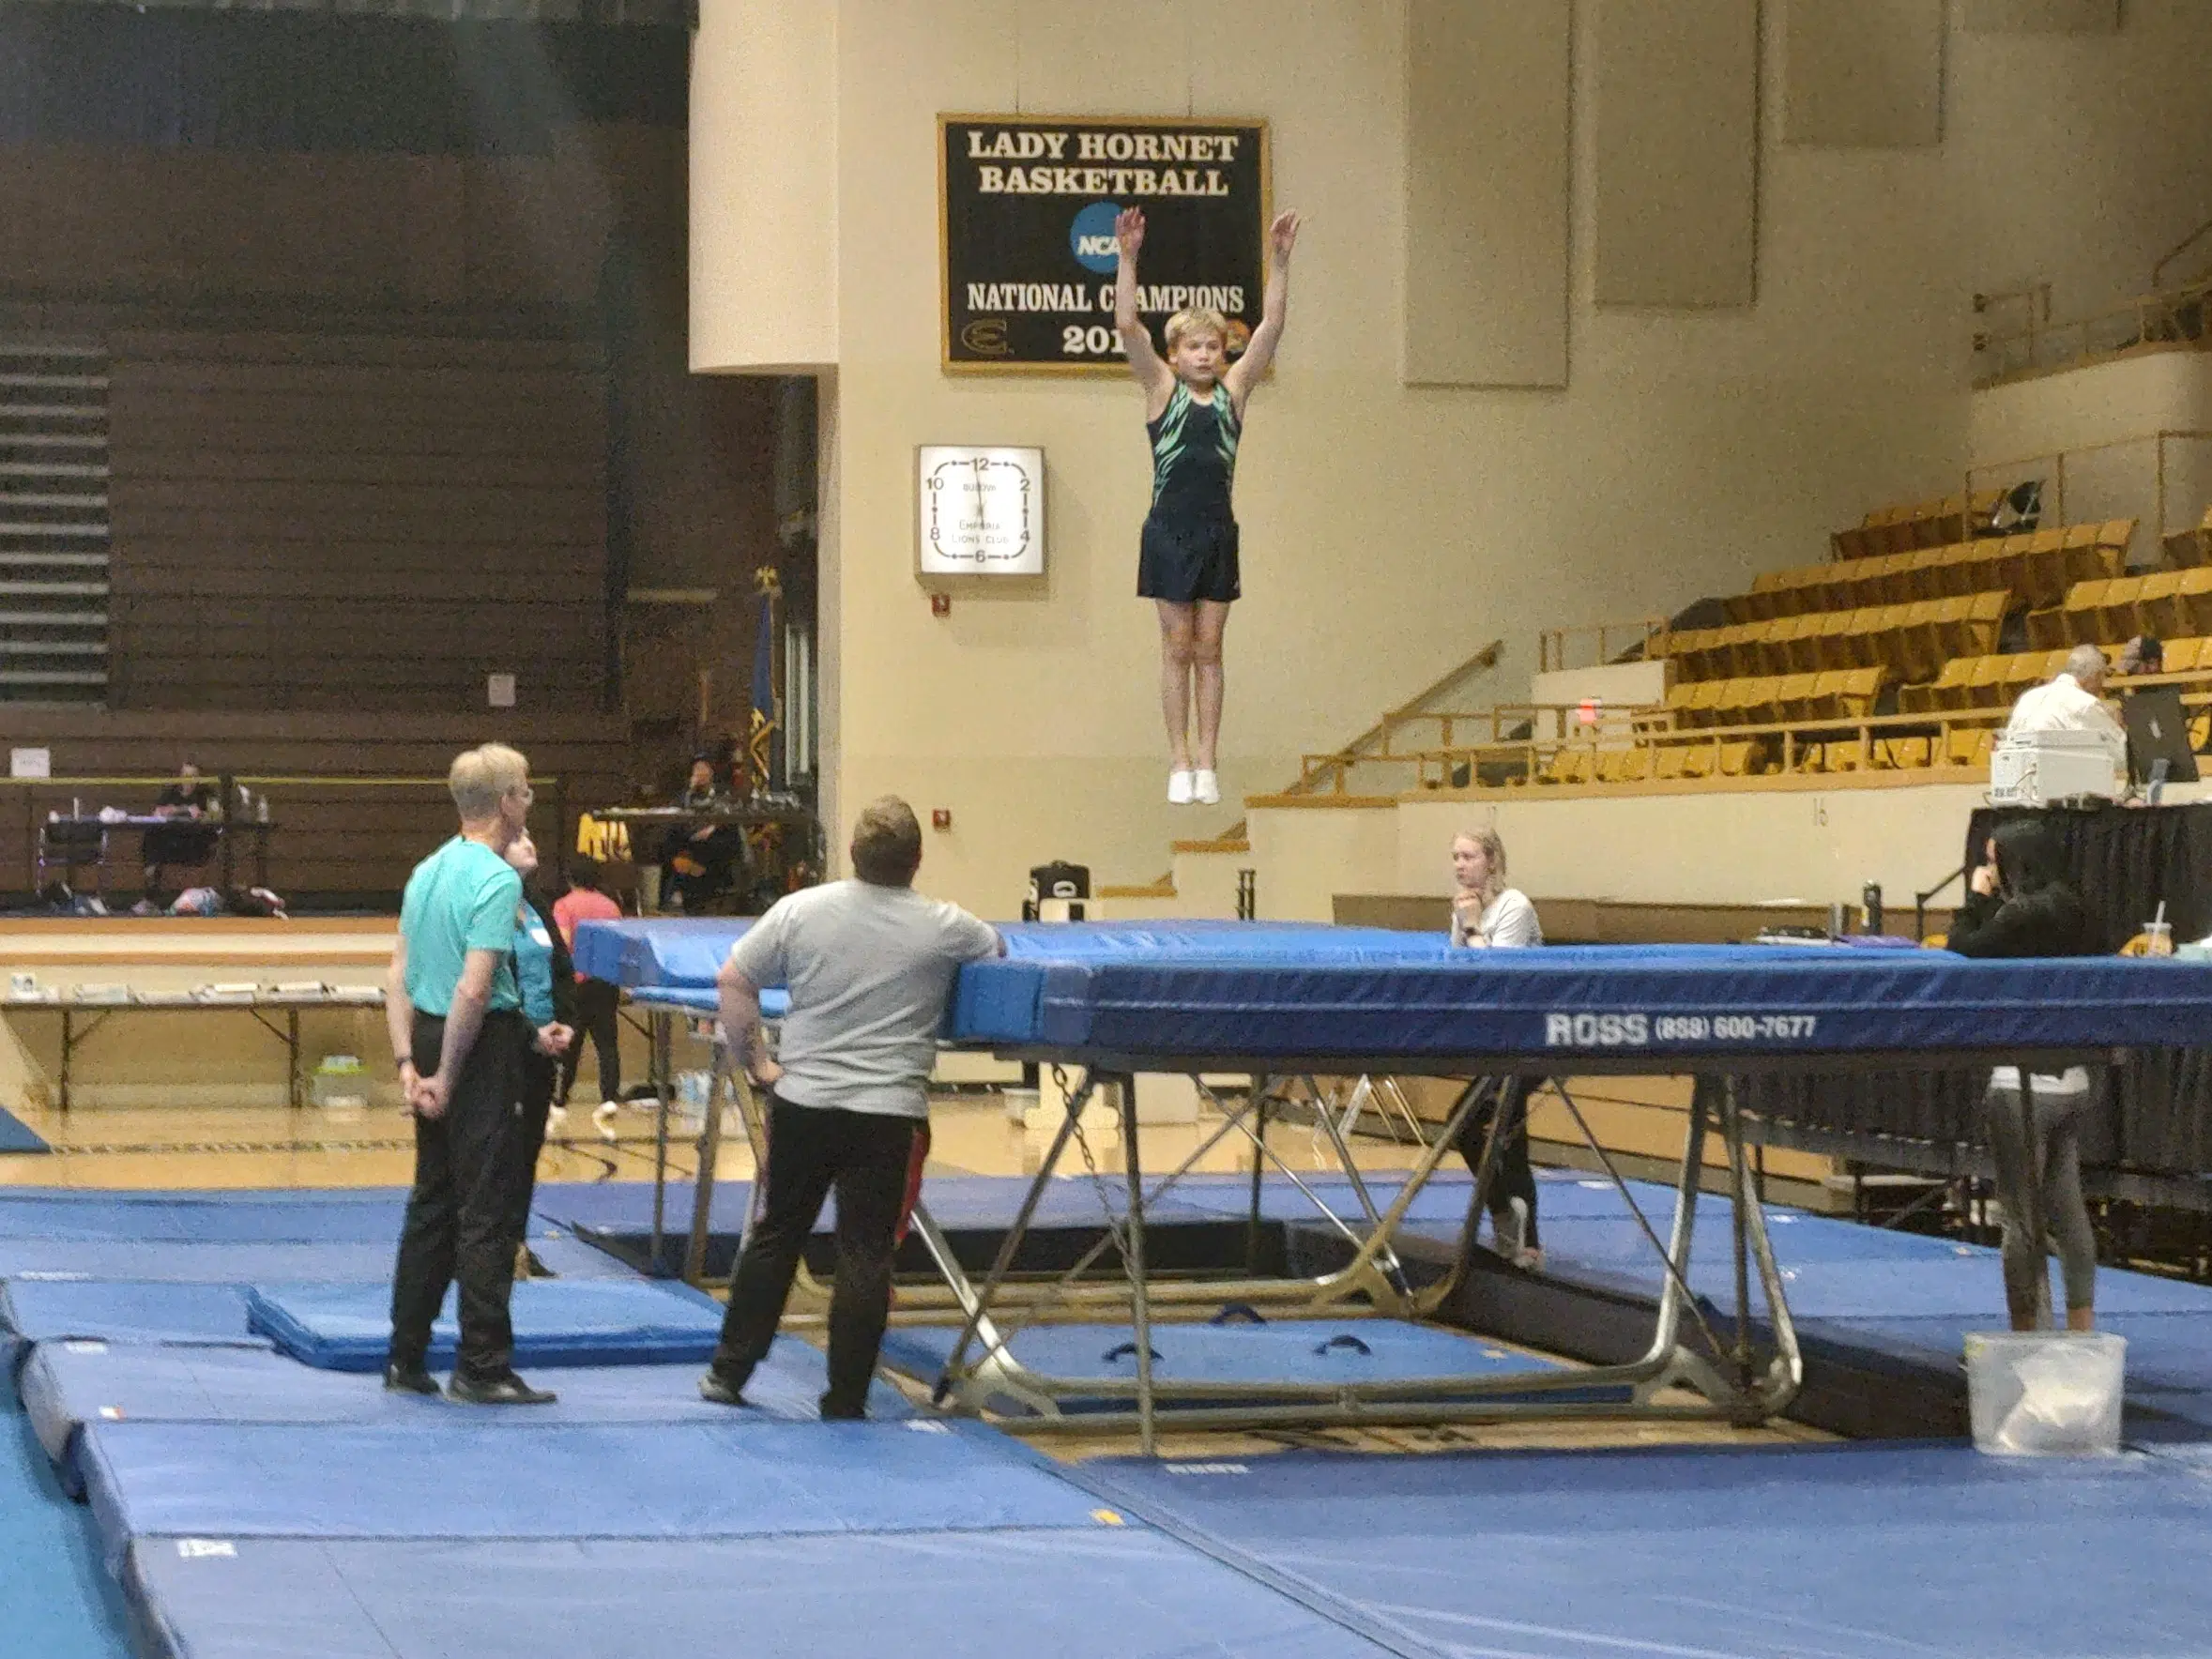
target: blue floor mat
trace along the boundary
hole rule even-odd
[[[85,1511],[69,1500],[23,1415],[0,1389],[0,1650],[22,1659],[132,1659],[128,1613],[114,1579],[101,1566],[98,1542]]]
[[[528,1247],[542,1267],[557,1279],[635,1281],[643,1276],[637,1270],[599,1247],[565,1232],[556,1231],[530,1239]]]
[[[918,1421],[899,1423],[484,1424],[427,1402],[423,1425],[113,1423],[88,1424],[80,1457],[104,1546],[118,1563],[129,1542],[147,1538],[678,1539],[831,1532],[943,1532],[1024,1528],[1097,1530],[1096,1500],[981,1425]]]
[[[313,1369],[273,1350],[215,1347],[134,1347],[73,1340],[38,1346],[18,1377],[24,1413],[68,1490],[83,1492],[83,1474],[76,1456],[84,1425],[102,1422],[421,1425],[462,1408],[385,1391],[375,1377]],[[814,1420],[828,1378],[821,1351],[795,1337],[785,1336],[755,1372],[745,1392],[754,1411],[741,1414],[699,1399],[696,1368],[685,1366],[577,1367],[545,1378],[560,1394],[557,1405],[526,1411],[470,1413],[469,1421],[503,1426],[567,1423],[697,1423]],[[894,1388],[879,1380],[870,1393],[870,1416],[889,1422],[914,1412]]]
[[[1357,1607],[1370,1628],[1413,1652],[1529,1656],[1818,1654],[1823,1659],[2078,1659],[2086,1654],[2154,1653],[2183,1659],[2212,1654],[2203,1615],[2202,1566],[2212,1547],[2212,1484],[2184,1464],[2140,1456],[2093,1460],[1987,1458],[1961,1447],[1842,1447],[1787,1451],[1445,1455],[1393,1458],[1303,1454],[1192,1466],[1120,1459],[1084,1466],[1075,1474],[1138,1516],[1160,1518],[1260,1573],[1298,1579]]]
[[[25,1277],[133,1280],[210,1284],[248,1284],[270,1280],[329,1282],[389,1282],[396,1252],[397,1229],[378,1242],[296,1243],[141,1241],[97,1240],[56,1242],[24,1239],[0,1240],[0,1281]]]
[[[133,1547],[127,1576],[160,1659],[449,1659],[459,1653],[488,1659],[602,1659],[741,1652],[762,1659],[836,1654],[949,1655],[987,1651],[1065,1659],[1389,1659],[1384,1650],[1152,1530],[1122,1525],[1089,1530],[921,1531],[649,1542],[313,1542],[243,1538],[188,1554],[175,1539],[149,1540]]]
[[[1356,1319],[1155,1325],[1152,1332],[1156,1383],[1171,1397],[1176,1382],[1287,1382],[1339,1384],[1562,1368],[1552,1362],[1509,1349],[1457,1331],[1392,1320]],[[1134,1333],[1126,1324],[1037,1325],[1013,1332],[1006,1340],[1016,1360],[1032,1371],[1063,1378],[1136,1379]],[[886,1332],[884,1363],[922,1381],[935,1381],[953,1347],[958,1332],[947,1327],[907,1327]],[[1067,1409],[1127,1408],[1127,1399],[1100,1398],[1067,1403]]]
[[[723,1312],[710,1297],[683,1286],[642,1281],[555,1280],[528,1280],[514,1285],[511,1301],[514,1362],[518,1366],[646,1364],[705,1361],[712,1355]],[[389,1287],[302,1284],[256,1286],[249,1298],[251,1326],[283,1352],[310,1366],[339,1371],[378,1371],[387,1360],[391,1332]],[[452,1289],[433,1332],[429,1362],[435,1370],[450,1366],[457,1338]]]
[[[268,1341],[252,1332],[248,1318],[246,1287],[222,1285],[177,1285],[134,1281],[18,1280],[0,1286],[0,1348],[7,1348],[10,1365],[32,1343],[77,1338],[135,1344],[222,1344],[267,1348]]]
[[[48,1142],[10,1112],[0,1108],[0,1154],[38,1154],[50,1152],[52,1149]]]
[[[369,1199],[306,1192],[138,1195],[102,1192],[21,1194],[11,1191],[0,1195],[0,1240],[235,1244],[264,1243],[378,1244],[389,1249],[397,1243],[405,1198],[381,1191]]]
[[[538,1216],[581,1232],[631,1237],[650,1231],[653,1190],[648,1182],[618,1183],[560,1183],[540,1187],[533,1205]],[[921,1195],[939,1225],[948,1229],[1002,1228],[1011,1223],[1031,1183],[1027,1177],[931,1176],[925,1181]],[[1052,1182],[1032,1222],[1035,1226],[1102,1225],[1106,1210],[1097,1187],[1088,1179],[1070,1179]],[[709,1212],[712,1231],[728,1235],[742,1232],[753,1186],[749,1180],[723,1180],[716,1185]],[[1217,1198],[1210,1209],[1188,1197],[1180,1183],[1155,1213],[1161,1225],[1222,1219]],[[668,1187],[663,1225],[672,1233],[689,1230],[694,1193],[687,1181]],[[1105,1192],[1119,1215],[1125,1196],[1119,1174],[1111,1171]],[[830,1231],[834,1225],[834,1199],[825,1204],[816,1231]],[[1284,1183],[1292,1199],[1299,1195]]]

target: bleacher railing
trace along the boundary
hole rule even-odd
[[[1655,615],[1625,621],[1609,621],[1545,630],[1538,636],[1538,672],[1546,673],[1609,664],[1639,647],[1645,658],[1666,655],[1669,619]]]
[[[2212,501],[2212,429],[2162,429],[2148,433],[1969,467],[1966,476],[1969,494],[1991,484],[2007,485],[2031,477],[2044,480],[2041,522],[2060,525],[2132,517],[2154,526],[2154,543],[2163,543],[2175,533],[2195,527],[2202,505]]]
[[[1972,339],[1976,359],[1976,385],[1987,387],[2013,377],[2049,371],[2151,345],[2197,343],[2205,340],[2207,299],[2212,297],[2212,277],[2135,297],[2088,315],[2055,323],[2051,320],[2048,283],[2005,294],[1975,297],[1980,313],[2003,312],[2012,319],[2007,327],[1978,329]]]

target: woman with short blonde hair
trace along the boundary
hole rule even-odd
[[[1497,1253],[1515,1266],[1533,1269],[1542,1265],[1536,1225],[1536,1188],[1529,1156],[1526,1105],[1529,1081],[1517,1075],[1500,1079],[1478,1079],[1469,1087],[1480,1094],[1463,1127],[1457,1146],[1472,1172],[1480,1177],[1486,1144],[1495,1137],[1496,1149],[1487,1201]],[[1543,937],[1535,908],[1524,894],[1507,884],[1507,859],[1502,838],[1494,828],[1487,826],[1457,834],[1450,848],[1456,888],[1452,909],[1451,943],[1460,949],[1512,949],[1542,946]]]

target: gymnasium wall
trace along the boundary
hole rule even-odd
[[[835,369],[825,455],[824,622],[838,820],[885,789],[953,814],[929,844],[925,884],[996,914],[1011,909],[1029,863],[1065,855],[1117,881],[1157,875],[1170,837],[1215,833],[1240,814],[1164,806],[1152,615],[1133,597],[1135,540],[1149,476],[1135,389],[1113,382],[951,379],[939,373],[934,122],[938,112],[1223,114],[1273,122],[1275,202],[1308,214],[1278,373],[1256,397],[1239,469],[1246,594],[1230,627],[1224,786],[1233,796],[1279,787],[1303,750],[1326,749],[1495,637],[1506,660],[1465,702],[1510,701],[1525,693],[1539,626],[1629,616],[1741,586],[1757,569],[1817,556],[1828,531],[1877,503],[1955,490],[1967,457],[1968,295],[2000,261],[2103,233],[2105,174],[2075,164],[2054,108],[2085,107],[2071,38],[1954,37],[1946,143],[1912,149],[1784,145],[1779,8],[1762,10],[1754,303],[1692,312],[1595,305],[1598,36],[1614,0],[1574,8],[1568,380],[1564,390],[1414,386],[1422,342],[1406,336],[1407,8],[1355,0],[1251,8],[1212,0],[1160,0],[1098,12],[1034,0],[751,5],[707,4],[694,65],[694,146],[761,175],[743,224],[706,224],[694,242],[694,368],[729,373],[812,360]],[[1047,449],[1054,570],[1046,595],[997,601],[962,596],[938,619],[912,579],[911,449],[921,441],[1040,443]],[[817,116],[792,143],[801,172],[834,165],[831,199],[787,205],[770,185],[784,151],[725,99],[779,71],[814,79],[779,100]],[[2144,6],[2143,29],[2090,41],[2121,86],[2158,78],[2182,27],[2175,8]],[[2149,155],[2204,154],[2196,111],[2158,104]],[[2179,182],[2134,197],[2133,244],[2168,236]],[[1970,231],[2027,190],[2026,229],[1984,248]],[[835,236],[834,283],[808,258],[763,260],[787,228],[801,253]],[[2120,124],[2098,118],[2095,149],[2125,150]]]

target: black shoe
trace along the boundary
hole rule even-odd
[[[455,1402],[491,1406],[551,1405],[558,1398],[554,1392],[534,1388],[511,1371],[486,1379],[477,1379],[456,1371],[447,1388],[448,1397]]]
[[[827,1393],[819,1399],[819,1416],[822,1421],[864,1421],[866,1416],[864,1405],[847,1405],[836,1402]]]
[[[747,1408],[752,1404],[742,1396],[743,1380],[733,1378],[718,1369],[710,1367],[700,1377],[697,1387],[700,1397],[707,1402],[732,1408]]]
[[[407,1393],[435,1398],[441,1393],[437,1382],[421,1364],[405,1364],[390,1362],[383,1371],[383,1388],[388,1393]]]

